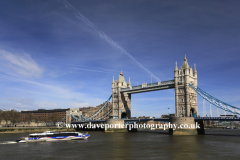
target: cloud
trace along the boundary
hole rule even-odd
[[[43,83],[40,83],[35,81],[27,80],[10,76],[0,74],[0,77],[5,79],[9,81],[16,82],[17,82],[22,85],[19,86],[25,86],[25,90],[28,91],[32,92],[30,93],[39,92],[39,94],[46,95],[54,97],[63,98],[69,99],[75,96],[77,97],[81,97],[85,95],[86,94],[71,91],[71,90],[60,87],[62,86],[57,86],[55,82],[55,85]],[[21,89],[21,88],[22,87],[18,88]],[[35,90],[32,89],[35,88]],[[31,91],[33,90],[34,92]]]
[[[23,98],[25,97],[18,98],[7,97],[3,98],[4,101],[8,101],[20,103],[25,104],[33,105],[35,102],[35,100],[31,98]]]
[[[45,109],[52,109],[56,108],[54,109],[59,108],[59,105],[55,102],[47,101],[43,101],[45,102],[40,102],[36,103],[35,107],[36,105],[37,107],[35,108],[37,108],[40,109],[38,108]],[[32,109],[31,107],[30,109]]]
[[[25,109],[29,109],[32,108],[36,106],[36,103],[34,99],[32,98],[28,98],[22,97],[20,98],[6,97],[1,99],[0,98],[1,102],[0,104],[2,108],[11,109],[9,108],[19,110]]]
[[[11,109],[22,110],[36,110],[40,108],[41,109],[47,109],[66,108],[76,108],[85,107],[89,106],[89,103],[85,102],[80,103],[80,102],[62,101],[60,105],[59,103],[49,100],[47,100],[39,102],[37,101],[33,98],[28,98],[22,97],[20,98],[6,97],[1,99],[0,105],[1,107],[0,109],[6,108],[7,110],[11,108]]]
[[[103,39],[111,45],[119,50],[123,53],[125,54],[131,59],[141,68],[154,78],[158,81],[162,81],[157,77],[150,71],[146,68],[139,62],[129,53],[124,49],[120,46],[108,36],[100,29],[90,21],[75,8],[67,1],[66,0],[62,0],[62,2],[65,6],[66,8],[71,10],[75,15],[78,19],[82,20],[85,24],[94,29],[100,36]]]
[[[5,81],[12,82],[20,85],[14,86],[8,86],[5,90],[1,90],[5,98],[0,98],[0,108],[5,108],[7,109],[12,108],[19,110],[28,109],[32,110],[40,108],[52,109],[55,108],[75,108],[91,106],[95,106],[102,103],[107,99],[98,99],[93,96],[96,96],[88,93],[76,92],[76,85],[74,85],[74,88],[68,85],[66,89],[62,84],[56,83],[44,83],[33,81],[23,79],[5,75],[0,74],[0,78]]]
[[[18,53],[13,53],[3,50],[0,49],[0,61],[3,66],[4,64],[4,68],[1,70],[8,74],[13,71],[18,74],[25,77],[33,77],[40,78],[43,72],[43,69],[33,60],[29,54],[25,53],[20,54]]]
[[[85,107],[89,106],[89,104],[85,102],[86,103],[70,103],[70,107],[72,108],[76,108]]]
[[[27,98],[21,97],[23,98],[18,98],[6,97],[8,98],[3,98],[0,103],[0,104],[2,108],[6,108],[7,110],[11,108],[11,109],[15,109],[20,111],[23,110],[36,110],[40,108],[41,109],[49,109],[60,108],[60,107],[57,103],[49,101],[37,102],[32,98]]]

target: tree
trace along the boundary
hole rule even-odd
[[[11,110],[9,114],[10,116],[10,120],[12,123],[16,123],[21,121],[21,113],[15,110]]]
[[[48,116],[47,122],[48,121],[49,122],[53,122],[55,126],[55,122],[56,123],[58,118],[57,113],[50,113]]]
[[[31,113],[27,113],[27,114],[26,118],[28,122],[32,121],[33,119],[33,115]]]
[[[21,116],[20,112],[19,112],[15,110],[10,110],[12,111],[1,111],[0,114],[0,120],[5,120],[5,121],[9,120],[13,123],[15,123],[20,122],[20,118]]]

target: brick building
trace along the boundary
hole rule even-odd
[[[69,108],[67,109],[53,109],[51,110],[41,109],[30,111],[21,111],[21,122],[26,122],[33,121],[42,121],[46,122],[61,121],[66,115],[66,111],[70,109]],[[63,121],[65,122],[65,118]]]
[[[41,109],[30,111],[21,111],[21,122],[28,122],[33,121],[37,122],[41,121],[46,122],[57,122],[59,121],[66,122],[66,118],[64,119],[62,118],[66,117],[66,111],[68,111],[71,109],[69,108],[65,109],[53,109],[51,110]],[[87,107],[79,108],[79,112],[80,110],[84,116],[88,117],[95,113],[104,103],[95,107]],[[112,104],[113,103],[109,102],[106,107],[101,114],[102,115],[104,115],[108,110],[112,108]],[[70,120],[73,121],[77,121],[74,119]]]

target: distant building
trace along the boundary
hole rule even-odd
[[[154,119],[156,117],[146,116],[148,117],[144,116],[140,116],[136,119]]]
[[[51,121],[61,121],[66,115],[66,111],[70,109],[71,108],[66,108],[68,109],[53,109],[51,110],[41,109],[30,111],[21,111],[21,122],[29,122],[34,120],[37,121],[46,121],[44,122]],[[66,119],[62,120],[65,121],[65,120]]]
[[[237,118],[237,115],[220,115],[221,118]]]
[[[49,122],[57,122],[61,121],[66,122],[66,118],[63,117],[66,117],[66,111],[73,111],[69,108],[65,109],[55,109],[49,110],[43,109],[33,110],[31,111],[27,110],[21,111],[21,122],[29,122],[33,121],[38,122],[38,121]],[[95,113],[104,103],[95,107],[87,107],[79,108],[76,110],[79,110],[82,115],[88,117]],[[108,110],[112,108],[112,104],[110,101],[102,112],[101,115],[101,116],[106,114],[106,117],[108,114]],[[72,119],[72,121],[77,121],[74,119]],[[108,118],[107,116],[106,118]]]
[[[170,114],[165,114],[160,117],[163,118],[167,118],[172,117],[176,117],[176,114],[172,114],[174,113]]]

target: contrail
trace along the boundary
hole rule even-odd
[[[61,0],[62,2],[65,6],[67,8],[74,12],[77,18],[81,20],[86,24],[92,28],[98,33],[99,33],[100,37],[102,38],[110,44],[121,51],[134,61],[135,63],[149,74],[158,81],[162,81],[151,72],[146,68],[139,62],[130,54],[125,50],[109,37],[100,29],[90,21],[84,16],[75,8],[67,1],[65,0]]]

